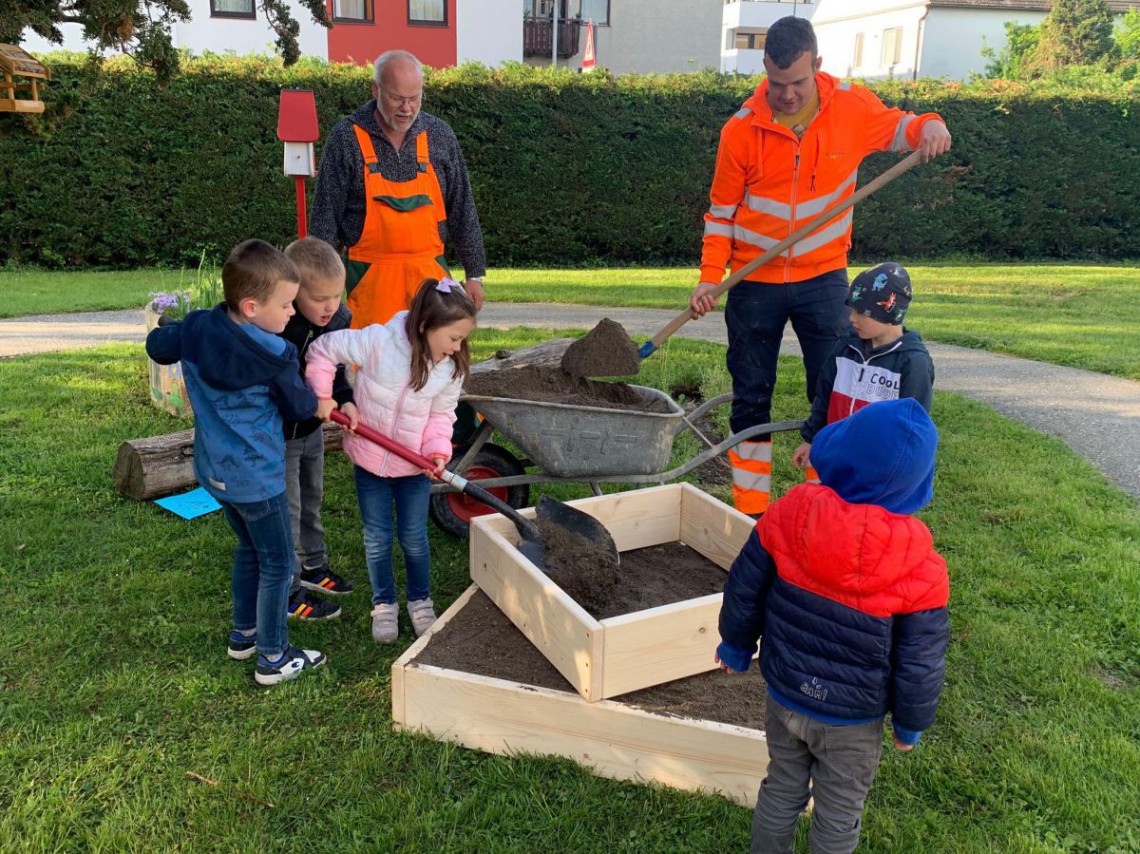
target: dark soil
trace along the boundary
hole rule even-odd
[[[622,326],[615,321],[605,318],[583,338],[569,345],[561,361],[562,370],[574,376],[587,377],[635,376],[640,370],[639,348],[630,338]]]
[[[651,397],[623,382],[608,383],[591,380],[553,367],[529,365],[518,368],[508,368],[469,375],[463,390],[466,394],[473,395],[613,409],[660,413],[671,412],[666,400]]]
[[[611,542],[598,542],[553,523],[539,518],[537,522],[544,550],[543,559],[545,570],[567,593],[593,615],[610,601],[621,578],[621,566]]]
[[[550,663],[503,614],[485,594],[478,591],[465,608],[432,636],[427,646],[415,660],[414,664],[429,665],[560,691],[573,692],[573,688]],[[713,721],[764,730],[764,684],[754,669],[747,674],[727,674],[718,670],[630,693],[619,698],[620,702],[653,712]]]

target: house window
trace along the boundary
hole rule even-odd
[[[333,0],[333,20],[340,22],[370,22],[374,21],[373,14],[372,0]]]
[[[766,30],[763,32],[735,32],[734,45],[735,49],[756,50],[763,50],[766,42]]]
[[[256,18],[255,13],[254,0],[210,0],[210,11],[211,17],[222,17],[252,19]]]
[[[890,66],[899,63],[901,56],[902,28],[899,27],[885,29],[883,32],[881,58],[881,66]]]
[[[447,0],[408,0],[408,23],[413,24],[425,24],[443,26],[447,26]]]
[[[580,14],[583,21],[591,21],[596,25],[608,26],[610,22],[610,0],[581,0],[580,5]]]
[[[858,68],[862,67],[863,63],[864,33],[860,32],[855,35],[853,63],[853,67]]]

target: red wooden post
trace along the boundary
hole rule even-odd
[[[299,238],[307,235],[307,222],[305,188],[305,177],[316,174],[313,144],[320,136],[314,96],[312,90],[286,89],[281,91],[277,133],[279,139],[285,143],[284,174],[295,176],[296,186],[297,228]]]

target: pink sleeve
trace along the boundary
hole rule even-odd
[[[461,383],[457,379],[432,400],[432,406],[424,432],[420,452],[424,456],[440,455],[448,462],[452,455],[452,442],[453,426],[456,419],[455,410],[461,390]]]
[[[310,346],[306,356],[305,381],[313,391],[319,399],[331,399],[334,379],[336,371],[337,363],[325,353],[324,338],[314,340]]]

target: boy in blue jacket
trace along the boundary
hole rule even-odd
[[[290,647],[286,622],[286,600],[294,564],[289,508],[285,490],[285,448],[282,417],[301,421],[317,412],[318,401],[299,376],[296,348],[279,336],[294,312],[293,303],[299,287],[298,269],[283,253],[261,240],[247,240],[233,249],[222,269],[225,302],[210,310],[193,311],[183,320],[153,329],[145,340],[148,356],[162,365],[180,361],[196,420],[193,468],[200,484],[221,503],[225,517],[238,538],[232,571],[233,627],[227,655],[242,660],[259,654],[254,676],[256,683],[269,686],[292,678],[327,661],[323,653]]]
[[[895,748],[910,751],[933,721],[942,686],[949,635],[948,610],[949,583],[945,561],[934,549],[929,529],[912,515],[931,501],[937,431],[922,405],[912,398],[874,403],[819,431],[812,446],[812,460],[822,483],[797,485],[769,508],[730,569],[719,620],[721,639],[715,658],[724,670],[746,672],[762,635],[760,670],[767,684],[766,727],[769,762],[754,812],[751,852],[789,853],[798,816],[814,796],[810,843],[812,852],[851,852],[858,842],[864,801],[880,762],[885,716],[891,712]]]

